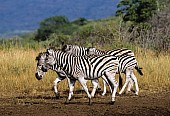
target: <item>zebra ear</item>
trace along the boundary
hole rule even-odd
[[[39,61],[37,60],[39,60],[39,56],[37,56],[35,60]]]
[[[50,53],[51,55],[54,50],[51,48],[48,48],[47,51],[48,56]]]
[[[35,59],[35,60],[39,60],[41,56],[42,52],[40,52],[36,58]]]
[[[65,45],[66,44],[62,41],[61,43],[63,47]]]
[[[72,45],[68,45],[68,51],[70,51],[72,47]]]
[[[64,45],[62,48],[62,51],[66,52],[71,50],[72,46],[73,45],[66,45],[68,44]]]
[[[63,45],[61,50],[64,51],[67,49],[67,45]]]

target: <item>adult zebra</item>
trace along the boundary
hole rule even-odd
[[[43,67],[46,65],[46,61],[47,53],[45,52],[41,52],[41,54],[40,52],[36,58],[37,62],[38,60],[37,65],[37,72],[39,73],[36,73],[36,77],[38,77],[39,74],[40,75],[44,75],[45,72],[47,72],[47,69]],[[60,96],[60,95],[58,91],[57,86],[58,83],[66,78],[67,78],[68,82],[68,85],[70,85],[70,80],[65,73],[66,72],[60,71],[57,69],[53,68],[52,70],[56,72],[58,76],[58,79],[57,77],[53,83],[53,86],[54,92],[56,96],[57,100]],[[38,79],[40,78],[36,78]]]
[[[57,67],[54,65],[55,66],[50,69],[54,71],[57,73],[58,77],[53,83],[54,92],[56,96],[57,100],[60,96],[60,95],[58,91],[57,86],[58,83],[66,78],[67,78],[68,82],[69,88],[71,88],[70,85],[70,81],[69,76],[71,75],[66,75],[66,73],[59,68],[61,67]],[[39,77],[38,75],[44,75],[45,73],[46,71],[47,73],[47,68],[43,68],[47,66],[46,65],[47,54],[48,56],[47,52],[41,52],[36,58],[37,62],[38,60],[37,65],[37,70],[36,77]],[[93,85],[94,86],[98,84],[99,83],[97,79],[93,80],[91,80]],[[92,91],[91,95],[93,98],[96,90],[95,89],[95,86]],[[73,92],[70,94],[73,95]],[[36,78],[38,79],[40,78]]]
[[[85,79],[92,80],[98,79],[98,78],[102,76],[102,77],[110,86],[112,90],[112,94],[111,103],[114,103],[115,101],[115,95],[117,90],[118,84],[116,80],[115,79],[115,75],[117,71],[119,63],[118,58],[114,56],[109,55],[95,56],[91,57],[85,56],[78,56],[76,57],[70,54],[66,53],[63,52],[59,50],[55,50],[51,48],[49,50],[48,48],[46,53],[47,53],[45,62],[42,66],[41,62],[38,62],[37,67],[36,77],[38,80],[42,79],[43,76],[48,69],[54,69],[58,71],[59,72],[63,72],[67,75],[69,75],[68,77],[70,80],[70,90],[69,95],[67,101],[71,100],[72,95],[74,87],[75,81],[78,80],[84,89],[88,96],[89,100],[89,104],[91,104],[91,96],[88,91],[88,89],[86,85]],[[97,88],[97,84],[92,88]],[[38,67],[42,67],[41,69]]]
[[[133,71],[134,68],[138,71],[140,75],[144,75],[143,74],[141,70],[138,66],[138,64],[136,58],[134,57],[134,53],[130,50],[126,48],[111,50],[105,52],[105,51],[98,50],[95,48],[87,48],[75,45],[64,45],[62,49],[64,52],[71,53],[75,55],[88,55],[86,54],[101,55],[108,54],[119,57],[119,72],[118,70],[119,76],[119,84],[122,88],[122,80],[120,74],[121,73],[125,73],[126,75],[126,79],[125,84],[124,84],[122,89],[120,90],[119,94],[122,94],[124,90],[128,83],[129,83],[129,85],[127,91],[131,91],[131,89],[133,86],[133,81],[134,81],[136,89],[136,90],[135,94],[138,95],[139,89],[137,81],[137,79],[134,74]],[[104,85],[104,90],[102,94],[103,95],[107,94],[106,93],[106,85],[105,81],[103,81]]]

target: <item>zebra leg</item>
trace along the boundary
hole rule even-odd
[[[134,82],[131,77],[129,80],[128,89],[127,87],[127,92],[130,92],[132,89],[134,85]]]
[[[135,84],[136,90],[135,94],[138,95],[139,89],[137,79],[133,72],[132,71],[131,77]]]
[[[63,77],[58,76],[60,77],[56,78],[56,79],[53,83],[54,92],[56,96],[56,97],[58,100],[60,96],[58,92],[57,85],[60,81],[64,80],[66,77],[61,76]]]
[[[115,96],[117,91],[118,85],[117,81],[115,80],[115,76],[116,72],[114,73],[106,72],[105,74],[106,78],[112,89],[112,96],[111,103],[114,104],[115,100]]]
[[[97,86],[98,88],[98,82],[99,84],[98,79],[94,79],[96,80],[91,80],[93,87],[91,94],[91,97],[94,97],[96,92]]]
[[[96,80],[98,80],[98,84],[97,87],[99,91],[101,91],[101,87],[98,79]]]
[[[82,86],[84,90],[87,94],[89,99],[89,105],[93,104],[92,103],[91,98],[91,96],[88,90],[85,79],[83,78],[85,77],[79,77],[78,80]]]
[[[74,87],[76,80],[72,79],[68,79],[69,83],[69,94],[68,98],[65,103],[69,103],[67,102],[71,101],[71,98],[73,94]]]
[[[108,85],[110,89],[110,90],[112,94],[112,89],[105,76],[104,75],[102,76],[103,80],[103,91],[102,96],[104,96],[106,94],[107,90],[106,89],[106,85]],[[105,78],[105,79],[104,80],[104,78]]]
[[[88,80],[84,79],[85,81],[86,84]],[[82,89],[83,90],[84,90],[83,86]]]
[[[130,70],[126,70],[126,78],[125,83],[119,93],[121,95],[124,91],[126,87],[130,80],[131,75],[131,71]]]
[[[102,95],[103,97],[106,93],[106,82],[103,78],[103,91]]]

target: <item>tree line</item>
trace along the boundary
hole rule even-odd
[[[169,0],[121,0],[119,4],[117,6],[118,10],[116,11],[116,15],[120,20],[119,38],[127,42],[133,42],[138,44],[143,47],[148,48],[152,48],[158,50],[168,50],[170,46],[169,28],[169,13],[170,9],[168,9],[170,5]],[[73,41],[87,41],[89,42],[88,38],[92,37],[94,38],[93,42],[103,41],[112,41],[108,39],[112,39],[115,38],[110,34],[100,34],[105,32],[96,32],[96,28],[93,26],[89,26],[85,28],[84,24],[85,25],[89,24],[90,21],[84,18],[79,18],[73,21],[69,21],[67,17],[63,16],[54,16],[48,18],[41,21],[40,26],[37,30],[37,32],[35,36],[35,40],[38,41],[44,41],[52,38],[56,38],[56,35],[59,40],[59,41],[66,40],[71,37],[76,33],[76,39],[73,39]],[[84,30],[80,32],[82,26]],[[101,35],[105,36],[106,37],[101,37]],[[128,35],[123,35],[126,33]],[[167,28],[162,28],[165,27]]]

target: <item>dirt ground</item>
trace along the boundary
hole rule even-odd
[[[105,96],[103,97],[98,93],[94,99],[93,97],[93,103],[92,105],[88,105],[88,100],[85,93],[83,92],[76,92],[74,93],[74,97],[70,103],[65,105],[65,101],[68,93],[66,92],[61,93],[60,98],[56,99],[53,94],[51,95],[46,94],[44,95],[34,95],[30,96],[26,95],[21,96],[21,95],[11,98],[0,98],[0,116],[5,116],[9,115],[14,116],[25,116],[29,115],[38,116],[104,116],[102,115],[109,116],[122,116],[126,115],[133,116],[170,116],[170,91],[166,92],[152,92],[144,91],[145,90],[141,91],[140,92],[139,96],[135,96],[134,94],[130,93],[121,95],[116,97],[116,101],[114,105],[109,104],[111,97],[109,93]]]

